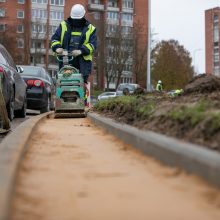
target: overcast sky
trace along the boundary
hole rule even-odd
[[[196,70],[200,73],[205,72],[205,18],[204,11],[211,8],[216,7],[220,7],[220,0],[151,0],[152,8],[152,28],[153,32],[158,34],[152,36],[155,40],[159,40],[166,39],[164,40],[173,39],[177,39],[191,54],[192,59],[195,53],[195,61],[194,59]],[[198,49],[202,50],[194,52]]]

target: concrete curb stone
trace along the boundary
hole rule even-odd
[[[36,127],[39,122],[48,117],[53,113],[49,112],[34,117],[22,123],[13,131],[4,138],[0,145],[0,220],[8,220],[10,214],[9,212],[12,194],[13,192],[16,175],[17,170],[20,162],[24,154],[28,148],[28,140],[30,136]]]
[[[144,153],[157,159],[163,163],[170,166],[180,167],[189,173],[195,174],[201,177],[208,182],[220,188],[220,154],[201,146],[194,144],[188,143],[183,141],[150,131],[142,130],[136,128],[125,124],[116,123],[113,119],[103,117],[95,113],[88,113],[88,118],[96,124],[100,126],[105,128],[106,131],[114,135],[126,143],[131,145],[138,149]]]

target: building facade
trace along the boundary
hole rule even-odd
[[[16,33],[16,42],[14,42],[11,52],[12,56],[15,58],[13,51],[17,51],[19,54],[15,60],[18,64],[29,64],[42,66],[47,68],[52,75],[56,72],[58,68],[57,63],[49,47],[49,42],[52,35],[62,20],[69,17],[72,5],[79,3],[85,6],[87,12],[86,17],[97,27],[98,43],[98,49],[95,55],[93,63],[94,64],[92,82],[102,89],[106,88],[115,89],[116,85],[120,83],[131,83],[138,82],[135,72],[141,72],[136,70],[134,63],[138,61],[137,56],[146,56],[147,52],[146,46],[147,40],[147,12],[148,0],[13,0],[0,0],[0,30],[1,34]],[[15,25],[14,30],[10,30],[9,26]],[[142,65],[146,65],[146,59],[141,59],[145,61]]]
[[[83,1],[84,4],[87,3],[87,15],[89,19],[97,28],[99,42],[99,46],[97,54],[97,59],[95,60],[94,73],[94,84],[97,83],[103,88],[115,89],[119,83],[133,83],[137,82],[137,78],[134,73],[135,72],[134,67],[135,59],[139,56],[135,56],[137,51],[143,52],[142,55],[146,56],[147,30],[148,17],[147,14],[148,0],[88,0],[88,2]]]
[[[30,31],[29,27],[30,13],[30,1],[24,0],[13,0],[15,1],[7,0],[0,0],[0,41],[8,50],[13,57],[16,63],[19,64],[28,63],[29,57],[29,41]]]
[[[210,9],[205,11],[205,23],[206,43],[206,73],[209,74],[213,74],[220,77],[220,55],[219,57],[220,51],[220,37],[219,39],[220,31],[220,7],[215,7],[217,8]]]
[[[36,65],[44,67],[49,71],[52,76],[57,72],[58,66],[56,61],[49,46],[51,37],[56,30],[60,23],[64,18],[65,0],[31,0],[31,22],[30,27],[31,25],[30,56],[30,62],[32,65]]]

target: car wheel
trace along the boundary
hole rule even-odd
[[[8,115],[9,120],[12,121],[14,117],[14,106],[15,102],[14,93],[14,89],[13,92],[12,91],[10,99],[7,105],[7,109]]]
[[[25,118],[26,116],[27,104],[27,100],[25,96],[24,101],[22,108],[23,109],[17,110],[15,112],[15,116],[19,118]]]
[[[40,112],[41,114],[47,112],[51,111],[50,110],[50,99],[48,96],[46,106],[41,109]]]
[[[129,89],[128,88],[124,88],[123,91],[124,96],[125,95],[129,95]]]

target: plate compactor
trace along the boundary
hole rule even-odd
[[[74,58],[72,54],[67,52],[68,51],[64,51],[62,55],[57,55],[57,59],[59,62],[63,62],[63,66],[60,70],[56,76],[56,90],[55,113],[55,118],[76,117],[86,117],[85,105],[84,94],[84,81],[82,75],[79,71],[79,70],[69,65],[69,62],[73,60]]]

